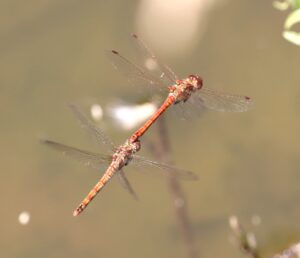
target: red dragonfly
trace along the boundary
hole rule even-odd
[[[77,208],[73,211],[73,216],[79,215],[88,205],[98,193],[110,180],[115,174],[117,174],[123,186],[136,198],[136,195],[125,175],[122,168],[132,161],[132,165],[150,165],[157,168],[167,173],[164,173],[169,176],[176,176],[182,179],[194,180],[198,177],[192,172],[183,170],[158,162],[149,160],[141,156],[135,154],[140,150],[141,146],[140,141],[131,142],[128,140],[117,148],[110,139],[106,136],[104,132],[89,120],[80,110],[77,106],[70,104],[69,107],[84,128],[88,130],[91,135],[99,142],[109,146],[112,151],[112,155],[103,155],[71,147],[48,139],[42,140],[42,142],[48,146],[82,162],[86,165],[100,170],[103,165],[108,165],[108,167],[103,175]]]
[[[143,56],[143,65],[137,65],[123,56],[117,50],[110,50],[110,57],[115,67],[127,76],[129,80],[137,80],[146,82],[149,84],[168,90],[168,96],[161,106],[146,123],[131,136],[130,141],[133,142],[140,138],[157,119],[164,112],[172,105],[175,104],[189,102],[198,106],[222,112],[243,112],[248,110],[252,106],[253,102],[250,97],[230,94],[225,93],[212,90],[203,86],[203,81],[201,77],[197,75],[190,75],[185,79],[181,79],[166,65],[161,62],[141,39],[134,33],[132,37],[139,50]],[[155,75],[153,70],[159,73]]]

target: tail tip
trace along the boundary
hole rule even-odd
[[[73,213],[74,218],[75,217],[78,216],[80,212],[76,209]]]

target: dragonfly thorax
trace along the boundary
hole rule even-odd
[[[119,163],[120,166],[123,166],[128,164],[131,159],[132,161],[133,156],[136,152],[140,150],[141,146],[140,141],[138,140],[134,142],[126,141],[125,144],[124,144],[117,148],[117,149],[113,155],[112,156],[112,160]]]

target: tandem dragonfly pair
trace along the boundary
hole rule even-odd
[[[132,34],[132,39],[142,53],[145,60],[145,67],[139,66],[124,57],[117,51],[111,50],[109,54],[115,67],[132,79],[137,78],[146,82],[150,85],[159,87],[168,90],[168,96],[161,106],[144,125],[136,131],[120,146],[116,147],[100,128],[99,128],[84,115],[76,105],[72,104],[68,105],[83,127],[86,129],[99,141],[110,147],[112,154],[106,156],[82,150],[72,147],[47,139],[42,140],[46,145],[80,161],[87,165],[99,170],[99,169],[107,167],[105,173],[80,204],[73,212],[73,216],[77,216],[84,210],[97,194],[110,180],[114,175],[118,176],[123,186],[135,197],[135,193],[124,173],[123,169],[129,162],[133,165],[150,165],[166,173],[166,175],[173,176],[184,179],[197,179],[197,176],[192,172],[180,169],[158,162],[149,160],[136,154],[141,148],[140,138],[159,117],[164,112],[172,105],[175,104],[188,102],[194,104],[195,108],[207,108],[218,111],[225,112],[243,112],[248,110],[253,105],[253,101],[248,96],[233,95],[215,91],[204,87],[202,77],[195,75],[191,75],[184,79],[179,79],[175,73],[167,66],[158,60],[154,54],[136,34]],[[159,76],[154,75],[150,70],[154,68],[160,71]],[[151,66],[148,65],[150,60]]]

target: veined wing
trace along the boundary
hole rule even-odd
[[[152,74],[146,69],[145,68],[134,63],[125,57],[121,55],[118,51],[114,50],[110,50],[112,51],[107,52],[107,56],[111,61],[115,69],[120,71],[123,76],[130,82],[137,85],[142,83],[142,84],[146,83],[151,86],[156,86],[156,88],[160,89],[167,90],[167,86],[163,83],[162,79]]]
[[[152,166],[158,168],[168,176],[174,176],[178,178],[178,179],[189,180],[197,180],[198,178],[198,176],[194,173],[190,171],[181,169],[171,166],[167,164],[161,163],[156,161],[152,161],[145,158],[141,156],[135,155],[134,154],[133,159],[131,162],[132,165],[145,165]]]
[[[237,95],[229,94],[212,90],[207,88],[202,88],[193,96],[191,97],[191,101],[195,104],[204,107],[217,111],[224,112],[243,112],[248,110],[253,106],[253,102],[252,99],[246,96]]]
[[[114,144],[106,134],[90,120],[85,116],[77,106],[71,103],[69,103],[68,106],[75,116],[79,121],[82,127],[86,129],[97,142],[101,144],[101,143],[107,145],[111,150],[115,149],[115,145]]]
[[[132,37],[135,43],[138,47],[145,61],[152,62],[153,64],[153,68],[156,68],[156,70],[160,71],[160,78],[165,77],[168,81],[170,85],[174,84],[177,79],[178,81],[178,77],[172,69],[168,66],[160,61],[153,52],[140,37],[136,34],[132,34]]]
[[[51,140],[46,139],[42,139],[41,142],[47,146],[53,149],[61,152],[65,155],[77,160],[87,166],[89,166],[93,168],[98,170],[102,168],[103,166],[107,166],[110,162],[111,161],[111,157],[107,155],[103,155],[103,156],[99,154],[79,149],[62,144]]]
[[[134,199],[138,200],[137,194],[136,193],[133,189],[123,170],[124,169],[120,169],[117,174],[119,180],[121,184],[131,195]]]

